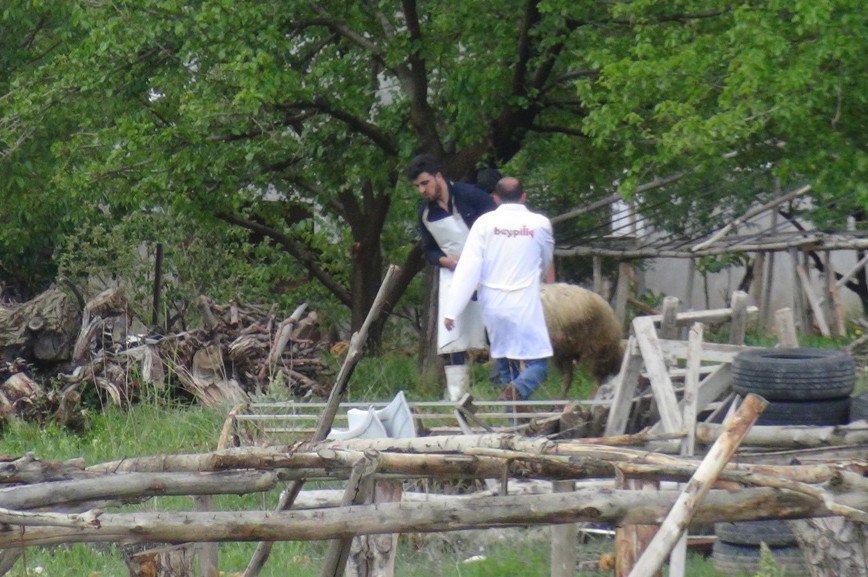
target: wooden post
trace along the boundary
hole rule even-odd
[[[689,259],[689,264],[686,282],[685,306],[686,310],[693,310],[693,295],[697,270],[697,263],[695,258]]]
[[[378,466],[378,458],[366,454],[353,465],[351,474],[340,506],[364,504],[372,499],[374,488],[374,474]],[[321,577],[341,577],[344,572],[352,544],[353,537],[331,540],[321,573]]]
[[[644,524],[629,524],[615,529],[615,577],[628,577],[637,560],[648,545],[653,539],[658,529],[658,525]],[[656,492],[659,488],[659,482],[646,480],[617,478],[616,483],[616,488],[632,489],[638,491]],[[658,571],[655,575],[662,576],[662,571]]]
[[[662,349],[654,327],[653,321],[646,317],[639,317],[633,320],[634,333],[646,368],[663,427],[665,432],[674,433],[682,430],[682,420],[671,379],[666,366]]]
[[[195,544],[197,552],[199,573],[200,577],[220,577],[219,567],[218,544],[213,542],[201,542]],[[199,495],[194,497],[195,506],[197,511],[214,511],[214,497],[211,495]]]
[[[620,369],[614,385],[614,396],[606,424],[604,436],[616,436],[625,434],[633,399],[642,367],[642,358],[639,353],[634,335],[629,337]]]
[[[602,258],[598,256],[592,256],[593,278],[593,291],[608,301],[608,295],[603,294],[602,264]]]
[[[803,293],[800,289],[801,282],[798,273],[798,268],[800,264],[798,250],[793,247],[788,249],[793,268],[792,279],[793,306],[792,308],[796,325],[804,334],[810,334],[810,324],[807,319],[806,305],[804,301]]]
[[[831,333],[818,298],[814,292],[808,274],[803,266],[800,263],[796,268],[803,292],[808,301],[814,318],[822,336],[830,337]]]
[[[793,315],[793,311],[789,308],[782,308],[775,312],[775,330],[778,337],[778,341],[781,348],[797,348],[799,345]]]
[[[679,300],[675,297],[668,296],[664,298],[662,306],[662,315],[660,337],[666,339],[676,339],[678,335],[677,317]]]
[[[578,525],[573,524],[551,526],[551,577],[571,577],[575,575],[578,558],[577,551],[577,543]],[[575,480],[559,480],[552,483],[552,492],[572,492],[575,488]]]
[[[398,533],[364,535],[353,538],[346,570],[345,577],[394,577],[394,571],[398,539]],[[374,502],[378,503],[397,502],[401,501],[403,486],[400,480],[387,480],[377,480],[375,488]]]
[[[692,456],[695,450],[698,394],[700,382],[700,370],[703,335],[703,323],[695,323],[688,333],[688,348],[686,362],[685,384],[683,400],[683,417],[685,430],[687,434],[682,442],[681,455]],[[686,569],[686,559],[688,532],[685,527],[670,556],[669,577],[684,577]]]
[[[351,337],[351,345],[344,360],[312,438],[313,441],[320,441],[325,439],[332,426],[340,404],[346,393],[351,375],[359,361],[367,338],[369,327],[379,315],[391,286],[399,277],[400,267],[392,264],[387,271],[376,297],[361,328]],[[265,541],[259,543],[241,577],[257,577],[270,555],[272,542]],[[282,511],[289,509],[304,485],[304,478],[293,482],[281,493],[276,510]]]
[[[767,401],[756,395],[749,394],[730,423],[726,426],[724,434],[719,437],[703,459],[688,483],[684,491],[673,506],[657,533],[630,573],[630,577],[650,577],[658,571],[681,534],[681,528],[687,526],[692,518],[696,507],[705,497],[748,431],[767,405]]]
[[[731,301],[732,317],[730,328],[729,342],[732,344],[744,345],[744,341],[747,321],[747,314],[748,294],[742,291],[734,291]]]
[[[757,252],[755,255],[752,268],[753,272],[753,279],[750,288],[750,295],[754,304],[759,307],[762,315],[766,309],[762,304],[765,267],[765,262],[766,258],[764,252]]]
[[[630,276],[631,266],[628,262],[621,261],[618,266],[618,278],[615,293],[615,304],[614,309],[616,318],[623,327],[626,319],[626,306],[630,291]]]
[[[846,327],[844,321],[842,308],[840,300],[840,294],[836,283],[834,266],[832,262],[831,251],[823,251],[825,290],[825,294],[826,310],[828,314],[827,318],[834,328],[835,332],[838,336],[846,336]]]
[[[767,272],[762,302],[761,308],[762,322],[763,328],[768,329],[772,326],[773,320],[772,304],[771,299],[774,274],[775,258],[775,252],[773,251],[768,254],[767,263]],[[777,211],[772,211],[770,227],[771,230],[776,230],[778,217]]]

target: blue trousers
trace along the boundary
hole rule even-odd
[[[523,399],[528,399],[546,378],[548,373],[548,362],[547,358],[523,360],[525,367],[524,371],[520,371],[520,361],[506,358],[495,359],[495,364],[502,386],[512,383],[517,389]]]

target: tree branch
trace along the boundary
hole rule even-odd
[[[316,258],[307,249],[287,235],[268,226],[227,212],[218,211],[214,216],[223,221],[263,235],[274,240],[280,244],[309,271],[311,275],[319,281],[345,305],[349,306],[351,302],[350,294],[348,290],[337,282],[329,273],[319,266]]]
[[[376,126],[344,110],[338,108],[324,98],[319,97],[309,101],[303,101],[279,105],[282,110],[315,109],[344,123],[356,132],[366,137],[387,154],[395,157],[398,153],[397,147],[393,140]]]

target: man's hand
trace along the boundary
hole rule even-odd
[[[453,330],[455,323],[453,319],[446,317],[448,318],[444,318],[444,324],[445,328],[449,331]]]
[[[455,270],[458,262],[458,257],[450,256],[444,256],[439,259],[440,265],[451,270]]]

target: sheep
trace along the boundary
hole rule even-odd
[[[623,353],[621,341],[622,330],[610,305],[601,297],[593,292],[578,286],[561,283],[541,285],[541,298],[547,326],[553,350],[553,361],[563,378],[561,396],[566,399],[572,382],[574,361],[582,363],[596,379],[598,387],[611,375],[619,371]]]

